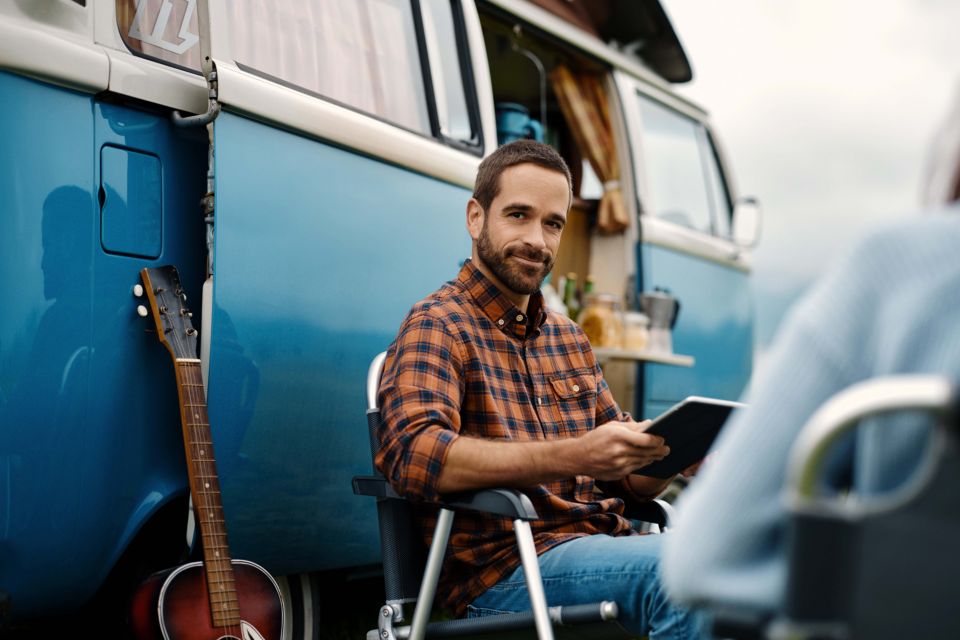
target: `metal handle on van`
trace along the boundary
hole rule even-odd
[[[218,101],[217,74],[215,69],[210,72],[210,76],[208,82],[209,89],[208,98],[208,107],[206,112],[202,114],[187,116],[182,115],[179,110],[174,110],[171,115],[171,119],[174,125],[178,127],[184,127],[203,126],[212,122],[218,115],[220,111],[220,106]]]

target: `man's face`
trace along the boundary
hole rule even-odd
[[[498,280],[515,294],[530,295],[538,291],[542,282],[552,269],[569,205],[570,191],[566,178],[562,173],[530,163],[509,167],[500,176],[499,193],[485,213],[474,199],[468,206],[468,225],[471,235],[477,243],[477,257]]]

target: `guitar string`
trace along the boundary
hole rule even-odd
[[[241,633],[239,613],[239,605],[234,574],[228,548],[221,502],[210,499],[219,496],[219,484],[217,475],[205,395],[202,384],[202,377],[197,383],[195,376],[199,369],[198,363],[174,362],[179,371],[179,387],[187,402],[184,407],[184,416],[187,420],[188,450],[194,470],[194,486],[202,482],[209,491],[199,492],[199,487],[195,486],[196,510],[201,512],[199,523],[206,564],[208,587],[213,573],[225,573],[230,583],[229,592],[219,594],[226,596],[226,600],[218,602],[219,614],[211,610],[215,624],[219,617],[227,633],[235,633],[239,639]],[[195,358],[195,351],[175,326],[171,331],[174,343],[174,352],[185,353]],[[207,552],[210,546],[206,538],[211,536],[224,544],[216,546],[216,559],[210,558]],[[178,298],[176,308],[180,308],[179,293],[181,286],[175,270],[171,269],[174,294]],[[205,511],[209,515],[208,520],[216,520],[218,531],[210,532],[215,522],[208,522],[205,526],[202,515]],[[209,446],[210,456],[205,460],[200,459],[204,445]],[[225,580],[219,574],[215,581],[223,589]],[[212,590],[208,589],[208,596],[212,606],[214,602]],[[220,519],[213,518],[213,509],[219,509]],[[191,411],[198,422],[191,421],[187,414]],[[224,558],[219,557],[221,546],[225,551]],[[190,324],[184,309],[185,326]],[[190,382],[184,380],[189,371]],[[220,503],[211,506],[211,501]],[[197,446],[197,453],[191,450]],[[168,314],[170,306],[166,304]],[[216,569],[210,568],[215,563]],[[187,335],[186,326],[183,331]]]
[[[220,547],[226,550],[226,533],[223,527],[222,506],[215,499],[220,493],[208,417],[205,410],[205,400],[196,396],[202,395],[202,386],[198,386],[194,381],[199,368],[196,363],[181,363],[182,378],[190,380],[189,386],[184,386],[184,393],[192,406],[186,410],[193,415],[188,420],[192,440],[191,452],[195,468],[195,484],[211,489],[200,495],[200,486],[196,487],[199,522],[205,553],[208,584],[213,584],[214,588],[209,591],[215,619],[229,629],[238,622],[239,606],[235,589],[235,579],[228,552],[221,557]],[[204,457],[205,449],[210,452]]]
[[[184,394],[189,401],[190,408],[185,412],[192,411],[194,420],[187,420],[193,442],[191,454],[196,467],[195,484],[202,484],[211,490],[200,495],[199,486],[195,487],[197,495],[197,507],[201,514],[200,523],[201,537],[204,546],[208,584],[215,583],[222,590],[218,593],[209,590],[210,603],[216,610],[214,620],[222,623],[226,631],[240,637],[239,619],[239,605],[234,574],[227,546],[226,532],[223,526],[222,502],[213,499],[220,495],[219,480],[217,475],[208,413],[201,379],[197,381],[198,363],[181,363]],[[209,450],[209,457],[201,457],[205,445]],[[178,332],[176,337],[178,341],[188,342]],[[222,544],[211,545],[210,537]],[[221,546],[225,552],[224,557],[219,556]],[[193,349],[189,349],[189,355],[194,356]]]

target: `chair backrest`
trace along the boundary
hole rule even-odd
[[[960,555],[955,548],[960,536],[960,425],[956,410],[956,392],[947,379],[931,376],[896,376],[859,385],[833,398],[808,422],[794,448],[786,497],[790,509],[787,595],[784,614],[788,625],[798,630],[815,631],[818,637],[882,638],[960,638],[960,619],[954,602],[960,589]],[[928,455],[910,482],[896,492],[882,497],[845,500],[819,495],[820,478],[831,444],[865,417],[895,410],[926,410],[939,418]]]
[[[426,553],[424,544],[411,504],[406,500],[388,497],[377,498],[377,507],[386,600],[388,604],[400,604],[416,601],[422,579]],[[377,400],[378,391],[386,355],[383,351],[372,360],[367,377],[367,409],[366,413],[370,443],[372,463],[380,447],[380,434],[381,416]],[[374,466],[374,475],[382,476]]]

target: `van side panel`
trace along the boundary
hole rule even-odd
[[[643,290],[652,291],[656,287],[666,288],[682,303],[673,333],[673,349],[675,353],[695,356],[695,366],[691,368],[647,363],[644,376],[646,392],[643,417],[653,418],[688,395],[701,395],[734,400],[739,398],[747,384],[752,368],[752,306],[748,273],[697,256],[647,243],[640,243],[638,261],[642,268]]]
[[[203,168],[189,164],[190,142],[173,133],[164,118],[97,103],[92,96],[0,72],[0,295],[5,303],[0,318],[0,587],[9,593],[15,619],[74,608],[92,596],[133,536],[158,507],[186,488],[171,360],[137,315],[131,289],[142,266],[163,261],[177,262],[193,278],[202,266],[201,248],[184,241],[204,183],[190,177]],[[119,150],[137,148],[153,157],[153,184],[163,205],[158,213],[154,201],[152,235],[164,238],[156,261],[104,252],[101,242],[100,148],[108,142]],[[135,226],[143,213],[138,203],[121,196],[141,179],[118,164],[107,198]]]
[[[463,220],[468,190],[325,143],[274,128],[226,111],[216,119],[216,245],[209,387],[210,417],[221,475],[225,510],[233,555],[258,561],[275,574],[377,563],[379,552],[374,503],[352,495],[351,476],[371,471],[365,414],[365,375],[372,357],[389,345],[411,305],[454,277],[471,249]]]

